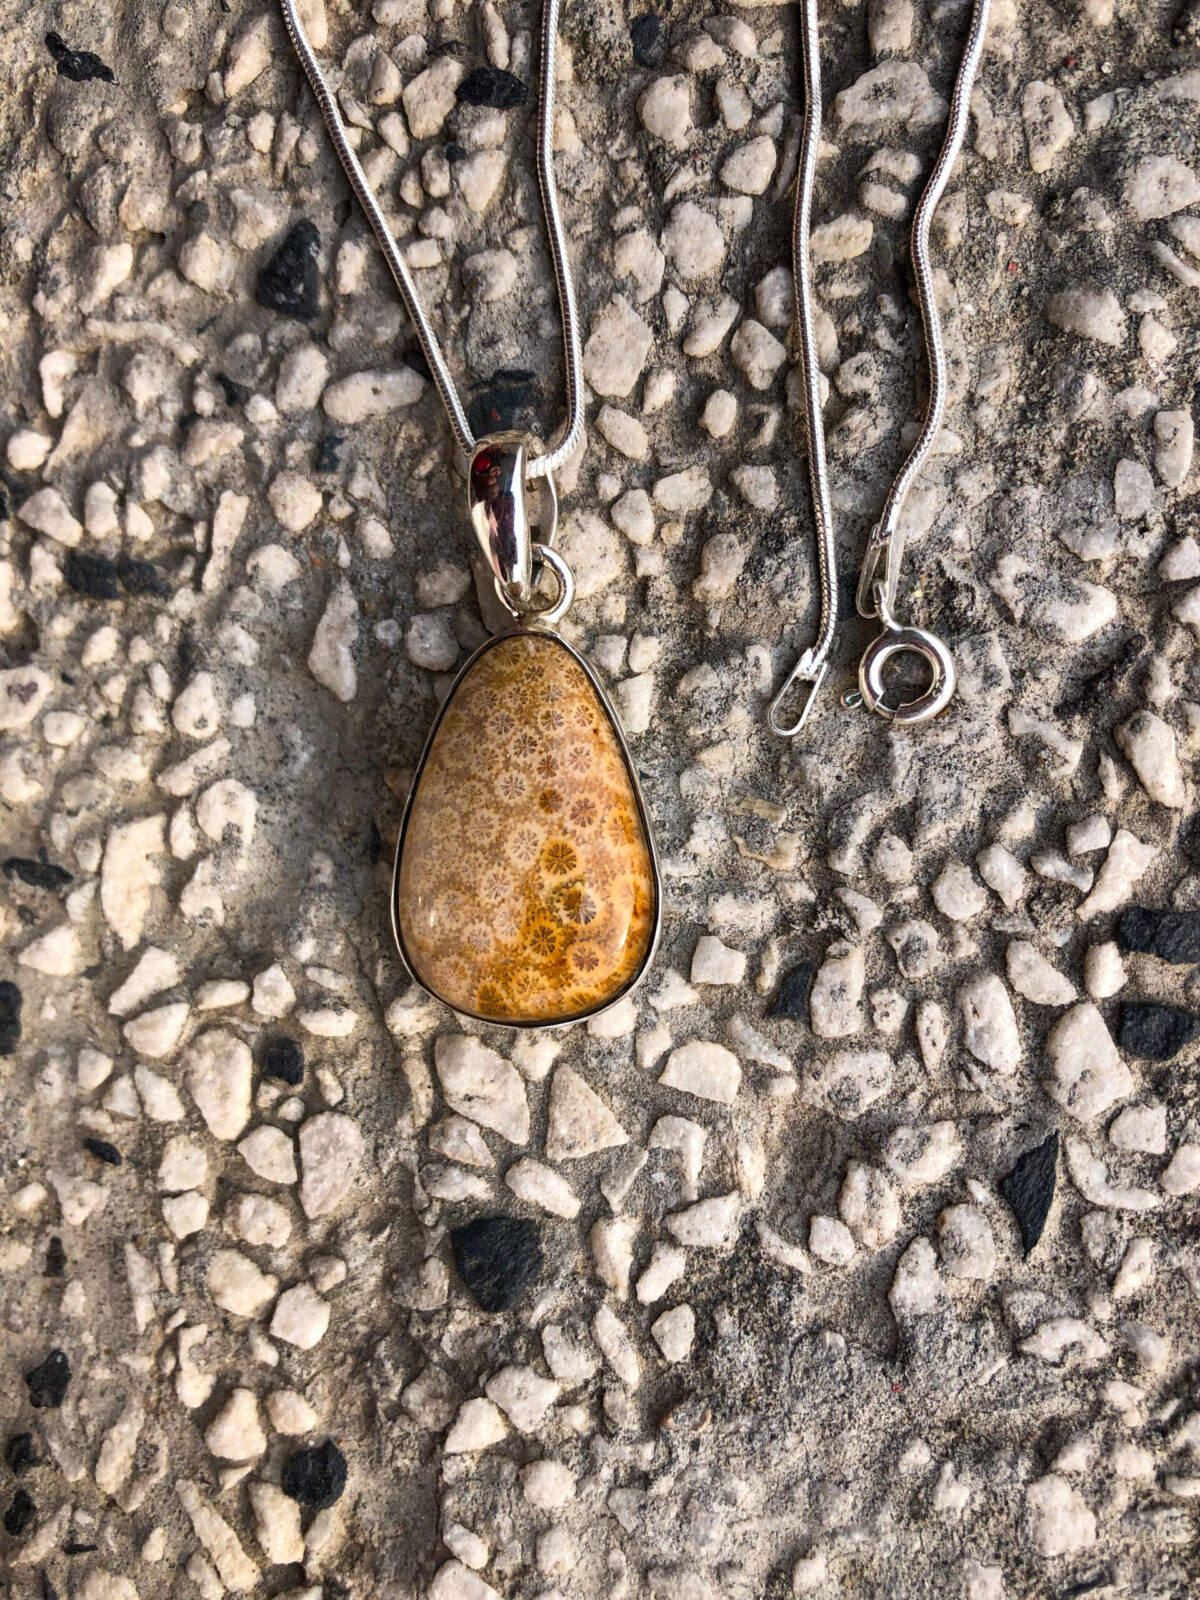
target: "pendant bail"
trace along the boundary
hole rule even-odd
[[[526,492],[528,441],[525,435],[513,431],[486,436],[477,443],[469,459],[467,491],[471,521],[480,547],[488,560],[502,594],[524,604],[532,593],[533,555]]]

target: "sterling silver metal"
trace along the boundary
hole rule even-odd
[[[630,779],[648,852],[654,891],[654,913],[650,939],[640,964],[618,994],[593,1009],[561,1022],[518,1021],[489,1017],[479,1013],[459,1012],[480,1021],[523,1030],[551,1030],[607,1013],[639,984],[653,963],[661,935],[663,911],[663,886],[655,837],[638,774],[621,722],[590,662],[556,632],[552,636],[582,669],[611,724]],[[391,898],[391,915],[394,938],[405,969],[416,984],[439,1000],[444,998],[426,986],[414,965],[403,939],[399,906],[401,860],[411,812],[419,782],[442,719],[463,682],[483,656],[503,639],[544,631],[538,615],[486,640],[462,666],[440,707],[426,740],[406,802],[397,843]]]
[[[904,723],[914,723],[932,719],[946,709],[956,688],[956,671],[953,658],[945,645],[937,636],[917,628],[900,626],[892,616],[884,588],[880,582],[876,599],[883,630],[868,647],[861,659],[858,674],[862,703],[888,720]],[[922,694],[896,708],[889,707],[885,702],[884,668],[891,657],[905,652],[918,655],[930,669],[930,685]]]
[[[885,628],[863,658],[860,674],[864,704],[901,724],[923,722],[946,708],[956,686],[953,664],[946,646],[924,630],[901,628],[892,618],[903,548],[898,528],[905,500],[933,447],[944,421],[948,383],[946,358],[936,300],[929,242],[931,222],[965,138],[971,92],[983,50],[991,0],[974,0],[969,30],[953,88],[944,142],[914,215],[910,246],[930,374],[930,396],[920,434],[889,490],[880,518],[869,537],[857,594],[857,607],[862,616],[878,616]],[[807,721],[826,670],[838,616],[836,558],[822,416],[815,311],[809,245],[812,203],[821,133],[822,101],[819,49],[818,0],[803,0],[802,42],[805,88],[805,112],[793,232],[795,294],[805,401],[805,431],[821,596],[819,637],[804,653],[769,706],[768,723],[775,733],[789,737],[799,733]],[[901,650],[910,650],[929,662],[933,675],[930,688],[915,700],[892,710],[884,704],[881,674],[885,661]],[[797,681],[810,686],[798,719],[788,725],[782,718],[782,706]]]
[[[532,586],[532,543],[527,504],[528,450],[525,436],[518,433],[495,434],[480,441],[471,454],[467,475],[468,507],[477,540],[495,575],[497,589],[503,599],[510,594],[518,603],[529,599]]]
[[[415,282],[345,131],[338,107],[303,27],[296,0],[280,0],[286,28],[306,76],[339,161],[373,231],[406,308],[461,453],[469,458],[476,442],[434,330],[419,301]],[[583,437],[582,354],[577,305],[553,169],[554,107],[559,0],[543,0],[540,86],[537,139],[537,170],[559,300],[564,341],[564,373],[567,425],[557,444],[528,461],[529,478],[549,476],[573,456]]]
[[[553,630],[566,614],[574,600],[575,584],[570,568],[559,553],[547,545],[535,542],[531,548],[534,579],[528,600],[520,601],[506,591],[499,579],[495,580],[496,593],[501,602],[515,618],[528,626]],[[554,577],[558,590],[554,599],[547,603],[539,602],[536,597],[536,580],[542,571],[547,571]]]

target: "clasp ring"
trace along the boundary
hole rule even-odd
[[[547,545],[535,542],[531,547],[531,561],[532,577],[528,596],[523,599],[506,590],[497,577],[494,581],[496,593],[502,604],[521,622],[552,629],[563,619],[574,600],[575,584],[570,568],[559,553]],[[558,594],[548,605],[538,605],[535,601],[537,579],[546,569],[552,574],[558,584]]]

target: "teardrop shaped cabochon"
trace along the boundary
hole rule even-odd
[[[400,950],[410,971],[427,990],[461,1013],[507,1025],[553,1025],[589,1015],[616,1000],[637,981],[649,960],[658,928],[660,886],[638,787],[611,711],[585,665],[559,637],[541,630],[498,635],[469,660],[440,714],[417,774],[400,838],[394,889],[394,921]]]

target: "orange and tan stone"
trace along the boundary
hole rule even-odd
[[[425,988],[461,1012],[508,1022],[553,1024],[584,1015],[618,997],[639,975],[651,943],[656,911],[654,873],[633,783],[609,714],[581,665],[557,638],[541,632],[500,637],[479,657],[446,706],[416,784],[402,843],[396,882],[397,924],[406,961]]]

